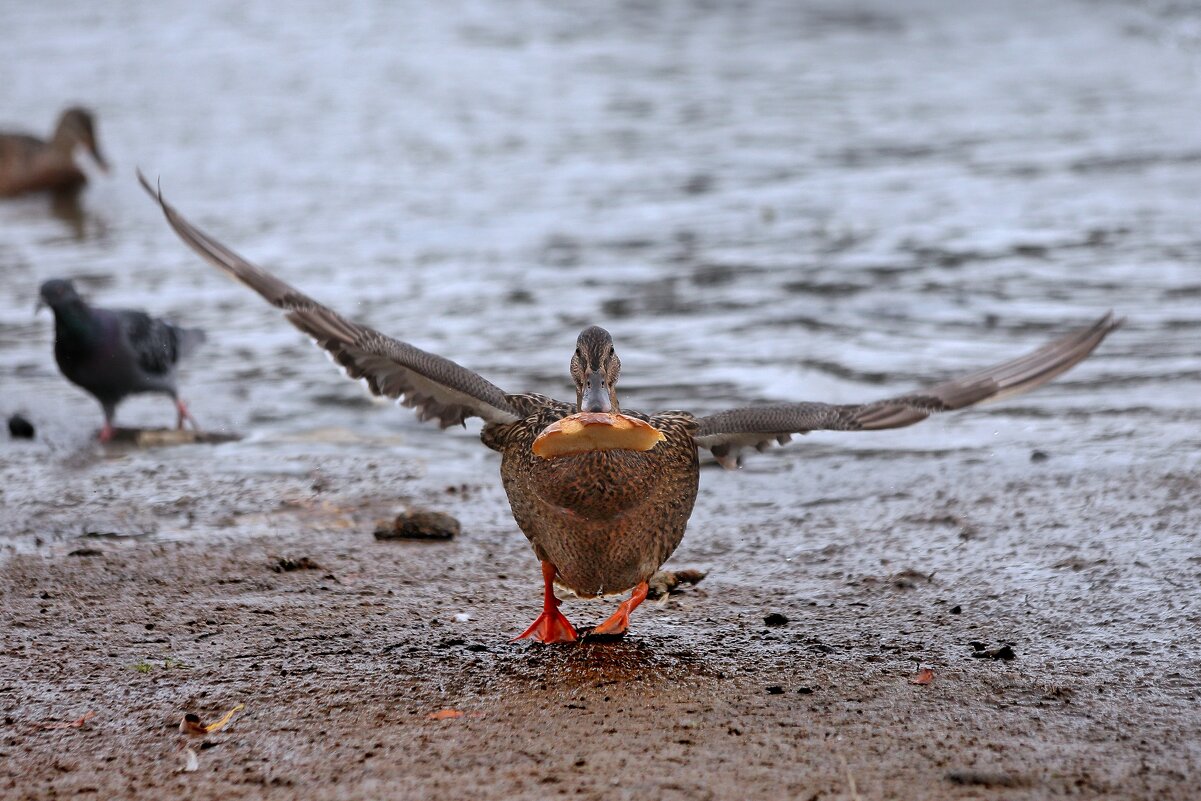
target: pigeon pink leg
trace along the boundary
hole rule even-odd
[[[191,423],[193,429],[199,431],[199,427],[196,421],[189,412],[184,402],[176,397],[175,401],[177,412],[177,430],[183,430],[185,421]]]

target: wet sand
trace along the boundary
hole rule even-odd
[[[861,798],[1195,798],[1201,748],[1196,593],[1201,564],[1193,537],[1199,523],[1195,461],[1162,456],[1135,467],[1117,458],[1089,464],[1010,453],[900,457],[892,471],[858,472],[853,493],[839,483],[858,466],[854,456],[818,448],[808,461],[818,476],[750,476],[743,497],[727,494],[742,476],[707,470],[696,523],[672,563],[710,570],[702,584],[637,612],[631,635],[621,642],[552,646],[507,641],[538,613],[537,565],[494,486],[434,486],[419,478],[405,486],[470,522],[450,543],[377,542],[371,523],[394,506],[388,497],[360,493],[354,473],[328,468],[316,487],[257,481],[230,511],[232,529],[271,529],[273,533],[166,541],[87,535],[8,560],[2,577],[0,791],[9,798],[197,796],[231,798],[852,798],[851,781]],[[184,774],[178,722],[187,711],[212,721],[239,702],[247,706],[228,727],[195,743],[200,769]],[[614,603],[567,600],[563,610],[579,625],[599,622]],[[35,722],[72,720],[95,711],[83,729],[36,730]],[[317,567],[277,572],[279,561],[304,557]],[[926,686],[911,683],[923,667],[935,674]],[[464,716],[432,721],[430,715],[448,708]],[[781,478],[794,503],[776,503]],[[171,516],[210,501],[178,502]],[[478,506],[496,512],[495,519],[472,517]]]
[[[370,4],[333,19],[321,5],[276,9],[232,0],[107,8],[66,0],[9,9],[0,126],[42,132],[69,101],[92,105],[114,173],[91,181],[72,220],[53,216],[44,197],[0,204],[0,415],[22,412],[38,427],[34,442],[0,441],[0,798],[414,798],[1181,799],[1199,797],[1201,448],[1197,108],[1201,107],[1201,12],[1181,2],[882,3],[627,4],[622,6]],[[1089,359],[1039,392],[890,433],[809,436],[727,473],[707,463],[689,532],[670,565],[709,571],[701,585],[638,611],[628,640],[557,648],[510,642],[539,612],[539,569],[500,491],[496,459],[469,430],[442,432],[367,399],[257,298],[201,263],[176,240],[132,177],[135,165],[162,179],[167,198],[217,237],[343,313],[477,370],[506,390],[566,395],[569,352],[582,325],[605,324],[623,357],[623,407],[697,411],[798,399],[854,402],[889,396],[1017,355],[1112,308],[1130,320]],[[216,446],[100,449],[98,406],[56,372],[49,319],[30,316],[39,282],[69,276],[98,304],[145,309],[209,331],[209,342],[183,370],[182,392],[204,427],[244,438]],[[411,504],[454,514],[463,532],[451,543],[376,542],[374,523]],[[195,748],[199,769],[187,774],[176,728],[186,712],[211,722],[240,702],[246,709]],[[134,399],[119,410],[120,425],[156,427],[174,419],[163,399]],[[602,621],[618,601],[564,603],[577,625]],[[34,728],[95,712],[82,728]],[[275,572],[306,558],[320,568]]]

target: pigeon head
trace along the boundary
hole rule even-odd
[[[610,334],[601,327],[591,326],[582,331],[578,338],[576,350],[571,361],[571,374],[577,390],[577,409],[586,412],[619,412],[619,407],[615,385],[619,377],[621,364],[615,352]]]
[[[73,305],[82,302],[71,281],[63,279],[52,279],[43,283],[40,288],[39,299],[35,311],[47,306],[56,312]]]

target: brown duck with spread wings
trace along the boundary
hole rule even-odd
[[[725,467],[737,467],[742,447],[764,448],[814,430],[862,431],[906,427],[932,414],[1020,393],[1045,383],[1085,359],[1119,323],[1110,314],[1027,355],[915,393],[864,404],[837,405],[807,402],[747,407],[699,417],[680,410],[649,415],[621,410],[616,390],[621,367],[609,333],[595,325],[581,331],[569,366],[577,397],[570,403],[535,394],[509,394],[467,368],[348,320],[241,257],[189,223],[142,179],[144,187],[156,198],[173,230],[202,257],[260,294],[336,360],[351,377],[364,380],[372,393],[392,398],[446,428],[473,416],[483,418],[482,441],[501,454],[501,478],[516,520],[542,564],[544,607],[538,619],[520,636],[551,643],[576,640],[576,631],[558,609],[554,584],[587,598],[634,591],[594,633],[617,635],[626,632],[630,612],[646,598],[649,579],[680,543],[697,494],[700,448],[708,448]],[[647,445],[568,451],[551,457],[535,444],[576,418],[586,420],[572,431],[601,418],[629,421],[628,429],[658,429]]]

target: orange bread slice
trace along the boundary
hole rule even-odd
[[[543,458],[552,458],[560,456],[595,451],[623,449],[637,451],[649,450],[666,437],[663,433],[649,424],[638,419],[619,414],[582,412],[562,419],[548,426],[534,441],[532,448],[534,454]]]

